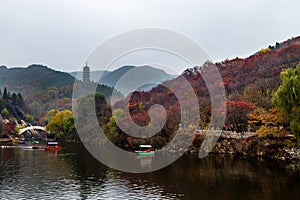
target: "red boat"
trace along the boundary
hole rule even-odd
[[[47,146],[45,148],[46,151],[59,151],[60,149],[60,145],[59,147],[58,142],[48,142]]]

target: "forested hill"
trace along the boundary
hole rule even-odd
[[[0,87],[8,86],[10,90],[21,92],[22,91],[26,92],[35,91],[35,92],[40,91],[47,91],[50,87],[55,87],[59,88],[65,86],[70,85],[74,83],[74,78],[68,74],[63,72],[55,71],[45,66],[41,65],[31,65],[26,68],[8,68],[4,66],[0,66]]]
[[[280,43],[277,42],[274,46],[270,45],[269,47],[265,48],[245,59],[236,58],[231,60],[227,60],[217,63],[216,64],[221,73],[227,92],[228,98],[234,100],[241,99],[246,100],[256,105],[263,107],[271,107],[271,92],[278,88],[281,82],[280,73],[283,69],[291,68],[295,68],[300,60],[300,36]]]
[[[0,88],[6,87],[10,91],[18,93],[22,93],[24,99],[26,103],[31,109],[32,112],[35,117],[39,117],[40,113],[49,111],[51,109],[71,109],[71,101],[73,86],[75,79],[74,77],[67,73],[56,71],[45,66],[33,64],[25,68],[8,68],[5,66],[0,66]],[[101,93],[107,97],[111,95],[113,89],[110,87],[102,85],[98,85],[97,91]]]
[[[70,98],[72,94],[72,89],[65,89],[73,86],[75,78],[69,74],[64,72],[56,71],[45,66],[33,64],[25,68],[8,68],[5,66],[0,66],[0,87],[8,87],[12,91],[21,92],[23,93],[40,92],[44,93],[53,87],[60,88],[64,88],[64,95],[69,98]],[[105,86],[99,85],[99,92],[103,93],[105,96],[109,96],[112,90],[112,88]]]
[[[273,108],[272,99],[272,95],[278,88],[281,83],[280,74],[283,69],[296,67],[300,60],[300,36],[284,42],[271,45],[244,59],[238,58],[221,62],[215,63],[221,74],[223,80],[215,80],[215,85],[222,81],[225,85],[227,100],[227,108],[226,123],[228,127],[230,126],[231,130],[244,131],[248,129],[255,130],[265,124],[277,124],[278,128],[280,127],[278,122],[266,122],[266,119],[277,119],[275,115],[279,116]],[[205,83],[201,75],[211,76],[214,72],[210,72],[212,63],[207,62],[202,66],[197,66],[185,70],[180,76],[164,83],[169,86],[169,89],[160,85],[147,92],[134,92],[129,101],[129,109],[132,119],[137,123],[141,125],[145,125],[150,121],[146,111],[154,104],[160,104],[164,106],[168,113],[167,123],[162,131],[162,135],[168,139],[170,134],[178,129],[180,121],[180,106],[178,100],[172,92],[181,90],[188,95],[188,91],[183,88],[184,80],[188,80],[198,98],[201,119],[199,124],[190,124],[191,127],[204,126],[208,125],[210,118],[211,106],[209,93]],[[128,100],[122,100],[115,105],[115,108],[123,108]],[[189,104],[189,98],[186,98],[184,103]],[[271,117],[266,115],[266,113],[275,114]],[[249,117],[251,112],[254,112],[251,119]]]

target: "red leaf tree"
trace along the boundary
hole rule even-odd
[[[241,132],[246,131],[247,129],[247,122],[248,120],[247,115],[256,107],[254,106],[248,102],[242,101],[227,101],[227,108],[226,123],[227,129],[234,131]]]

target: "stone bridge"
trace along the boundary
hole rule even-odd
[[[45,131],[43,132],[49,133],[46,129],[45,127],[41,126],[28,126],[30,127],[26,127],[19,130],[18,133],[19,136],[27,132],[29,132],[34,135],[38,134],[42,137],[39,133],[37,133],[38,130]]]

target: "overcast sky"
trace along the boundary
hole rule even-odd
[[[260,49],[278,41],[283,41],[289,38],[300,35],[300,16],[299,12],[300,1],[296,0],[199,0],[192,1],[184,0],[113,0],[99,1],[84,0],[80,1],[72,0],[23,0],[0,0],[0,65],[13,66],[26,66],[33,63],[41,63],[58,70],[67,71],[78,70],[83,64],[90,53],[100,44],[115,34],[139,28],[149,27],[164,28],[179,32],[191,38],[204,48],[213,61],[220,61],[227,58],[246,57]]]

